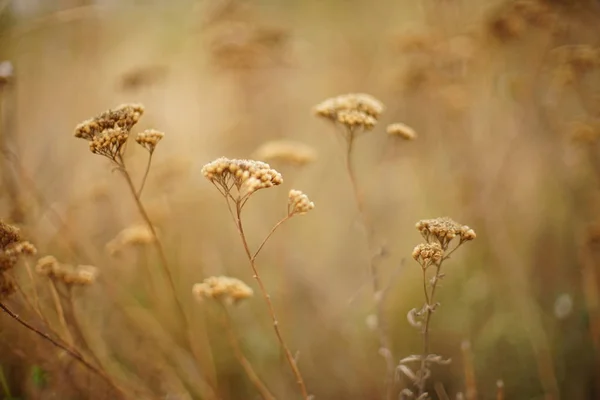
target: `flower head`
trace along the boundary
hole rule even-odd
[[[75,129],[75,137],[91,141],[97,136],[101,134],[108,129],[120,129],[128,133],[134,125],[138,122],[144,111],[144,107],[140,104],[123,104],[114,109],[108,110],[95,117],[80,123]]]
[[[446,248],[450,242],[456,237],[460,238],[460,243],[475,239],[476,237],[474,230],[465,225],[460,224],[448,217],[440,217],[442,218],[428,219],[419,221],[416,225],[417,230],[419,230],[428,243],[433,239],[437,240],[443,248]]]
[[[310,211],[314,208],[314,203],[309,200],[308,196],[301,191],[293,189],[289,191],[288,198],[288,216],[297,215],[301,215],[306,213]]]
[[[157,145],[164,137],[164,133],[156,130],[150,129],[152,130],[146,130],[137,134],[136,142],[148,150],[151,155],[154,151]]]
[[[443,254],[443,249],[439,243],[427,243],[423,244],[420,244],[415,247],[412,254],[413,258],[420,263],[423,268],[427,268],[429,265],[438,263],[442,260]]]
[[[297,166],[302,166],[313,162],[316,158],[316,151],[311,147],[303,143],[287,140],[276,140],[263,143],[255,152],[255,156],[259,159],[267,161],[276,161]]]
[[[155,239],[152,232],[147,225],[135,225],[123,229],[116,237],[106,244],[106,249],[111,256],[117,255],[126,248],[130,247],[141,246],[152,243]]]
[[[194,284],[192,291],[198,300],[211,299],[222,301],[228,304],[234,304],[253,295],[253,290],[241,280],[235,278],[224,276],[215,276],[205,279],[202,283]]]
[[[275,186],[281,184],[283,181],[281,174],[269,166],[269,164],[260,161],[237,159],[230,159],[221,157],[205,165],[202,169],[202,174],[211,182],[222,189],[222,194],[226,195],[231,195],[231,190],[235,187],[238,191],[238,200],[245,196],[247,196],[258,190]]]
[[[122,153],[123,148],[127,141],[128,137],[128,132],[119,127],[107,129],[93,138],[90,142],[89,146],[92,153],[104,156],[116,162],[118,158]]]
[[[404,124],[400,123],[394,123],[387,126],[386,130],[389,135],[398,137],[408,141],[416,139],[417,135],[415,131],[410,127]]]

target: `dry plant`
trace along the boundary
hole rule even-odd
[[[281,174],[272,168],[266,163],[260,161],[236,159],[230,159],[222,157],[207,164],[202,168],[203,175],[214,185],[225,200],[229,211],[242,241],[243,246],[261,293],[265,299],[277,338],[295,378],[301,394],[304,399],[309,399],[309,395],[302,375],[298,367],[297,362],[282,335],[271,298],[260,276],[256,263],[256,259],[262,249],[277,228],[292,217],[306,213],[314,208],[314,205],[302,191],[294,190],[289,191],[288,200],[287,215],[277,222],[255,251],[250,249],[242,222],[242,210],[249,199],[256,191],[280,185],[283,181]]]
[[[192,291],[198,301],[202,302],[207,299],[214,300],[220,307],[221,314],[219,318],[222,327],[225,331],[228,340],[236,358],[244,370],[249,379],[256,388],[263,399],[268,400],[276,399],[255,371],[253,366],[244,354],[234,330],[232,321],[227,307],[231,305],[236,305],[243,300],[253,296],[253,290],[243,282],[235,278],[223,276],[214,276],[206,279],[202,283],[194,284]]]
[[[416,392],[408,388],[403,389],[401,393],[402,398],[423,400],[431,397],[426,390],[426,382],[431,375],[430,364],[437,364],[444,365],[450,363],[450,359],[445,359],[439,355],[430,353],[430,327],[432,315],[440,305],[435,299],[436,289],[446,273],[442,272],[442,264],[464,243],[475,239],[476,235],[474,230],[465,225],[460,224],[447,217],[417,221],[416,227],[426,241],[416,246],[413,251],[412,255],[422,268],[423,289],[426,303],[420,308],[412,308],[407,315],[408,322],[414,327],[420,329],[423,339],[423,353],[419,355],[411,355],[400,360],[397,370],[411,380],[415,387]],[[419,367],[418,371],[414,371],[406,364],[417,363]],[[433,270],[433,276],[428,276],[430,270]]]

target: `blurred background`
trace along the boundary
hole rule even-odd
[[[241,347],[259,375],[279,400],[299,398],[294,380],[278,347],[270,320],[224,200],[200,172],[203,165],[218,157],[252,158],[263,143],[283,139],[301,142],[315,150],[316,160],[301,166],[275,160],[269,164],[283,174],[282,186],[255,194],[243,212],[250,246],[257,246],[286,211],[287,193],[292,188],[303,190],[317,206],[309,214],[289,220],[270,240],[257,261],[279,317],[282,330],[315,399],[383,399],[385,368],[373,322],[376,311],[369,276],[369,261],[377,252],[387,293],[384,305],[395,360],[422,351],[421,334],[406,321],[408,311],[423,304],[421,270],[410,254],[423,239],[413,225],[421,219],[448,216],[476,230],[477,239],[461,248],[448,262],[431,331],[431,351],[452,359],[451,365],[434,367],[428,386],[433,398],[506,399],[600,399],[600,321],[598,293],[600,254],[600,2],[589,0],[434,0],[404,1],[314,0],[9,0],[0,2],[0,54],[1,96],[0,219],[20,227],[24,236],[38,247],[38,257],[53,255],[64,263],[93,265],[101,270],[98,283],[71,291],[72,318],[77,320],[88,355],[135,398],[178,399],[259,399],[224,336],[219,306],[193,299],[191,285],[213,275],[229,275],[249,283],[257,295],[228,311]],[[143,222],[124,181],[106,159],[91,154],[86,143],[73,137],[75,125],[121,103],[142,103],[146,111],[134,131],[153,128],[166,133],[154,155],[142,202],[159,231],[190,326],[192,350],[181,347],[169,332],[179,332],[168,285],[147,286],[140,272],[159,263],[152,246],[136,246],[113,258],[104,247],[123,229]],[[0,316],[0,399],[121,399],[104,381],[4,314]],[[326,98],[350,92],[370,93],[387,106],[375,129],[358,137],[352,156],[374,240],[369,248],[344,163],[345,144],[333,126],[314,116],[311,109]],[[42,277],[28,278],[25,267],[14,272],[24,291],[36,289],[53,325],[61,327],[52,311],[52,294]],[[132,142],[125,157],[136,183],[143,175],[148,155]],[[21,296],[14,295],[3,303],[42,330],[46,329]],[[415,129],[418,139],[408,142],[386,134],[386,124],[402,122]],[[411,384],[398,376],[395,392]]]

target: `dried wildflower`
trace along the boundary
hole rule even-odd
[[[18,228],[0,221],[0,249],[3,249],[10,244],[15,243],[21,241],[21,236]]]
[[[387,126],[386,132],[390,135],[399,137],[405,140],[414,140],[417,136],[415,131],[410,127],[404,124],[400,123],[394,123]]]
[[[439,263],[442,259],[443,255],[443,249],[439,243],[426,243],[424,244],[420,244],[415,247],[413,251],[412,256],[415,260],[419,262],[424,269],[431,265]]]
[[[293,189],[289,191],[288,198],[288,216],[297,215],[301,215],[306,213],[310,211],[314,208],[314,203],[309,200],[308,196],[301,191]]]
[[[381,102],[371,95],[360,93],[350,93],[327,99],[315,106],[314,111],[316,115],[339,122],[339,118],[338,114],[342,111],[356,111],[361,112],[371,117],[376,121],[384,111],[384,106]]]
[[[105,156],[111,160],[116,162],[122,153],[125,144],[128,138],[128,133],[122,129],[118,127],[114,129],[107,129],[92,139],[89,146],[92,153]]]
[[[151,155],[153,153],[157,145],[164,137],[164,133],[156,130],[150,129],[152,130],[146,130],[137,134],[136,142],[148,150]]]
[[[94,118],[85,121],[79,124],[75,129],[75,137],[91,141],[97,136],[109,129],[119,129],[128,134],[134,125],[138,122],[144,111],[144,107],[140,104],[124,104],[114,109],[108,110],[99,115]]]
[[[316,158],[316,151],[311,147],[305,144],[298,142],[286,140],[276,140],[267,142],[260,146],[254,153],[255,157],[267,161],[277,161],[298,166],[302,166],[313,162]]]
[[[113,239],[106,244],[106,249],[112,257],[116,255],[126,248],[130,247],[147,245],[153,242],[155,238],[151,231],[147,225],[136,225],[124,229]]]
[[[230,196],[231,191],[235,186],[239,192],[238,201],[245,195],[249,195],[257,190],[268,188],[281,184],[283,181],[281,174],[269,166],[269,164],[260,161],[236,159],[230,159],[221,157],[205,165],[202,169],[202,174],[218,188],[220,187],[223,191],[221,193],[226,196]]]
[[[16,292],[16,287],[12,277],[7,274],[0,272],[0,301],[10,296]]]
[[[365,112],[356,110],[340,110],[337,114],[337,122],[347,127],[352,130],[358,129],[362,129],[366,131],[373,129],[377,122],[376,119]]]
[[[45,256],[39,259],[37,263],[35,268],[37,273],[43,276],[51,277],[55,276],[58,272],[60,268],[59,262],[57,260],[54,256],[48,255],[50,256]]]
[[[474,231],[466,225],[462,225],[447,217],[441,217],[441,218],[422,220],[416,223],[416,227],[427,241],[429,243],[431,239],[436,239],[445,250],[452,239],[456,237],[460,237],[460,243],[466,241],[475,239],[476,235]]]
[[[198,300],[211,299],[222,301],[228,304],[234,304],[253,295],[253,290],[247,285],[239,279],[223,276],[215,276],[205,279],[202,283],[194,284],[192,291]]]
[[[93,284],[96,280],[99,273],[97,268],[93,266],[89,265],[78,265],[76,268],[68,269],[64,275],[63,274],[62,280],[66,285],[77,286],[89,286]]]

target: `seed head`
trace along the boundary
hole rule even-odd
[[[260,146],[254,153],[256,158],[264,160],[285,163],[297,166],[302,166],[313,162],[316,158],[316,151],[311,147],[305,144],[298,142],[286,140],[276,140],[267,142]]]
[[[149,228],[145,225],[133,225],[135,226],[128,227],[122,230],[116,237],[106,244],[106,249],[111,256],[115,256],[125,249],[130,247],[143,246],[152,243],[154,240],[154,236]]]
[[[375,118],[365,112],[357,110],[340,110],[337,114],[337,122],[353,130],[356,129],[362,129],[366,131],[373,129],[377,122]]]
[[[417,135],[415,131],[410,127],[404,124],[400,123],[394,123],[389,125],[388,125],[386,130],[389,135],[399,137],[405,140],[410,141],[416,139]]]
[[[205,165],[202,169],[202,174],[211,182],[224,191],[220,192],[225,195],[229,195],[234,186],[238,191],[238,200],[242,197],[261,189],[268,188],[281,184],[283,181],[281,174],[269,166],[269,164],[260,161],[237,159],[230,159],[222,157]]]
[[[156,130],[150,129],[152,130],[146,130],[137,134],[136,142],[148,150],[151,155],[153,153],[157,145],[164,137],[164,133]]]
[[[118,127],[114,129],[106,129],[100,134],[94,137],[90,142],[89,146],[92,153],[102,155],[116,162],[118,157],[121,155],[125,144],[128,138],[128,132]]]
[[[235,278],[224,276],[215,276],[205,279],[202,283],[194,284],[192,291],[198,300],[211,299],[221,301],[227,304],[235,304],[241,300],[251,297],[253,294],[253,290],[242,281]]]
[[[428,243],[433,239],[437,240],[445,250],[454,237],[459,237],[461,243],[475,239],[476,235],[472,229],[465,225],[460,224],[448,217],[440,217],[442,218],[428,219],[417,222],[416,227]]]
[[[314,111],[316,115],[336,121],[338,121],[338,115],[340,111],[360,111],[377,120],[383,112],[385,108],[383,104],[373,96],[362,93],[350,93],[327,99],[315,106]]]
[[[59,273],[58,272],[60,268],[59,262],[57,260],[54,256],[48,255],[50,256],[45,256],[39,259],[37,263],[35,268],[37,273],[43,276],[52,277]]]
[[[0,221],[0,250],[4,249],[10,244],[15,243],[21,241],[21,236],[17,227],[8,224]]]
[[[314,208],[314,203],[309,200],[308,196],[299,190],[293,189],[289,191],[288,200],[288,216],[297,215],[301,215],[305,214],[310,211]]]
[[[76,267],[72,266],[72,265],[59,263],[55,257],[51,256],[46,256],[38,260],[36,267],[36,272],[41,275],[57,281],[63,282],[65,285],[72,286],[88,286],[92,284],[96,281],[98,274],[98,270],[96,267],[88,265],[80,265]]]
[[[112,110],[108,110],[93,118],[80,123],[75,129],[75,137],[91,141],[97,136],[101,134],[108,129],[120,129],[128,133],[134,125],[138,122],[144,111],[143,105],[139,104],[123,104]]]
[[[423,268],[426,268],[432,264],[437,264],[442,259],[444,251],[439,243],[423,243],[425,244],[420,244],[415,247],[412,254],[413,258],[420,263]]]

